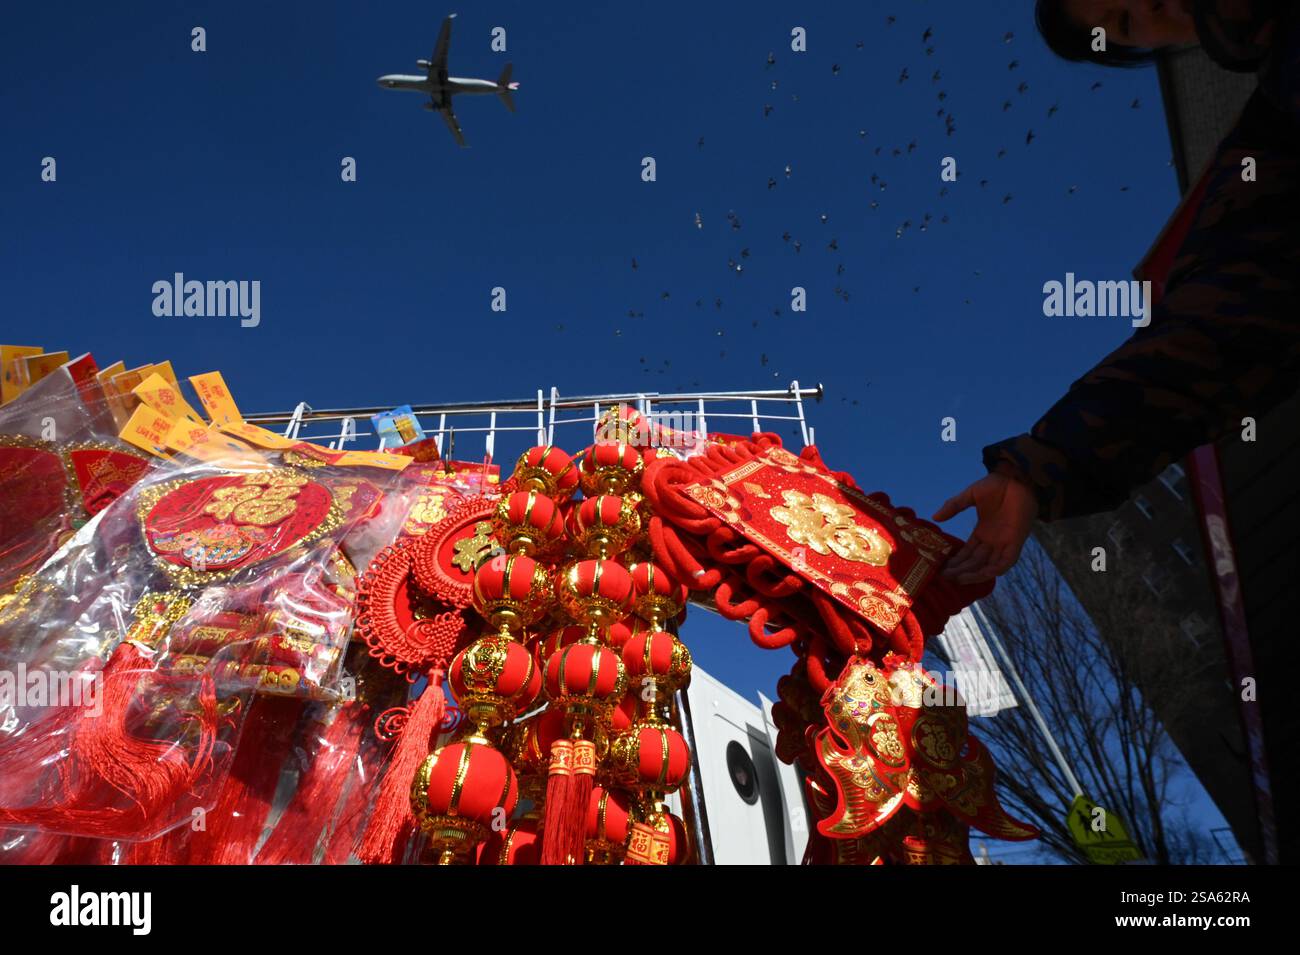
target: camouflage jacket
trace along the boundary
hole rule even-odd
[[[1260,65],[1260,86],[1221,145],[1201,184],[1202,197],[1165,279],[1163,296],[1150,312],[1150,322],[1078,380],[1029,432],[984,448],[985,467],[1027,482],[1038,494],[1040,517],[1047,520],[1114,509],[1136,488],[1197,447],[1242,427],[1244,417],[1259,418],[1300,388],[1300,4],[1287,4],[1288,11],[1276,17],[1267,33],[1273,43]],[[1246,31],[1236,25],[1219,37],[1259,36],[1257,25]],[[1256,180],[1243,180],[1243,160],[1255,159]]]

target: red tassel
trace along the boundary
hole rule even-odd
[[[409,718],[392,753],[358,854],[361,861],[367,864],[396,864],[414,825],[410,804],[410,788],[416,772],[428,752],[431,738],[443,719],[445,711],[445,699],[441,685],[443,671],[435,670],[430,674],[427,687],[412,707]]]
[[[586,815],[590,805],[597,765],[595,744],[587,740],[575,740],[573,762],[574,773],[568,798],[572,833],[570,845],[570,857],[574,864],[582,864],[584,859]]]
[[[274,830],[255,860],[260,865],[303,865],[312,863],[318,845],[334,820],[345,791],[349,797],[361,787],[359,781],[349,778],[355,770],[358,746],[365,728],[364,722],[369,716],[369,707],[358,702],[336,709],[320,740],[312,759],[300,778],[294,795],[277,822]],[[340,822],[350,822],[346,805]]]
[[[183,865],[189,863],[191,829],[187,826],[181,826],[155,839],[143,842],[125,844],[120,857],[120,864],[129,865]]]
[[[295,728],[304,706],[302,699],[257,695],[253,699],[231,766],[215,805],[206,815],[207,826],[192,835],[189,864],[246,865],[251,860],[265,825],[275,794],[284,762],[291,750]]]
[[[2,769],[10,771],[9,756],[30,767],[32,759],[51,744],[51,734],[67,728],[71,739],[65,756],[56,768],[58,781],[40,804],[20,808],[0,807],[0,822],[105,838],[136,840],[147,837],[159,825],[161,813],[183,797],[210,766],[218,719],[213,681],[205,675],[199,682],[201,712],[197,722],[198,739],[191,756],[184,747],[172,741],[145,739],[131,735],[126,725],[140,680],[154,671],[137,645],[128,641],[118,646],[100,673],[102,710],[99,716],[80,714],[70,721],[57,715],[30,739],[18,738],[8,750]],[[101,781],[130,802],[129,809],[107,805]],[[67,741],[54,738],[60,746]]]
[[[591,789],[591,776],[585,772],[580,777],[575,771],[579,746],[592,747],[591,757],[594,764],[594,748],[589,741],[560,739],[552,743],[545,804],[541,858],[541,865],[575,865],[582,857],[585,817]],[[587,793],[581,802],[577,801],[583,788]],[[582,759],[588,758],[584,747]]]

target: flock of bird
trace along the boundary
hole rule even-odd
[[[828,211],[817,214],[818,224],[824,228],[815,237],[801,236],[786,228],[780,235],[781,244],[797,255],[819,248],[831,257],[837,282],[832,294],[845,304],[853,299],[845,277],[849,268],[839,256],[840,248]],[[941,69],[926,67],[936,107],[935,120],[940,120],[943,138],[952,138],[959,129]],[[725,214],[725,225],[740,247],[726,258],[726,268],[733,277],[743,276],[751,260],[753,244],[743,244],[746,233],[739,215],[732,209]],[[1020,61],[1011,54],[1005,67],[1011,76],[1007,88],[1010,95],[1000,104],[1002,113],[1029,106],[1030,83],[1022,78]],[[901,240],[912,231],[923,233],[951,222],[948,213],[925,211],[892,224],[894,238]],[[769,94],[761,108],[765,120],[777,110],[774,94],[780,89],[779,61],[775,52],[767,53],[764,69]],[[883,161],[916,157],[920,145],[917,137],[896,146],[874,145],[870,155]],[[871,169],[867,176],[871,195],[862,214],[878,213],[889,184],[879,169]],[[693,297],[693,307],[714,315],[716,320],[725,313],[724,297],[716,294]],[[639,357],[644,375],[666,375],[673,371],[672,358]],[[786,162],[781,170],[765,177],[767,191],[777,190],[783,181],[794,177],[794,162]],[[935,56],[935,28],[928,26],[918,36],[925,57]],[[759,353],[759,365],[776,380],[782,380],[783,371],[772,367],[767,353]],[[1051,123],[1060,111],[1058,102],[1039,108],[1043,123]],[[911,66],[902,67],[896,85],[916,83]],[[634,322],[645,318],[645,309],[634,305],[626,309],[626,318]],[[706,229],[706,216],[700,211],[695,211],[688,228]],[[1040,134],[1027,125],[1023,148],[1032,148]],[[778,320],[789,308],[788,304],[771,305],[770,315]],[[950,195],[949,183],[940,183],[936,197],[941,201]],[[1006,30],[1001,41],[1012,49],[1017,36]],[[718,325],[713,336],[725,343],[728,328]],[[1000,196],[1000,205],[1011,204],[1016,197],[1010,190]],[[844,70],[837,61],[829,66],[832,76],[839,77]],[[678,382],[676,388],[700,388],[700,381]],[[883,27],[887,30],[897,27],[897,18],[889,15]],[[978,189],[988,190],[993,180],[979,177]],[[760,327],[760,320],[751,318],[745,335]],[[729,355],[725,347],[719,347],[716,360],[725,361]],[[663,290],[658,297],[663,303],[672,300],[671,291]],[[695,145],[698,150],[706,149],[706,138],[700,135]],[[857,129],[858,140],[870,139],[867,129]],[[1000,161],[1011,151],[1002,146],[995,156]],[[1088,88],[1094,94],[1104,85],[1096,80]],[[630,258],[631,270],[641,271],[637,258]],[[615,323],[613,335],[621,338],[624,330]],[[857,405],[859,400],[843,396],[840,401]],[[1135,98],[1129,108],[1141,109],[1141,102]],[[1078,185],[1068,186],[1070,196],[1078,192]],[[854,45],[859,52],[865,48],[861,39]],[[755,235],[753,243],[772,241]],[[798,94],[791,94],[790,103],[798,103]],[[921,293],[920,285],[912,287],[913,293]]]

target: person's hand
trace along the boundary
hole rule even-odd
[[[990,473],[944,503],[933,515],[933,520],[943,522],[971,506],[976,508],[977,523],[968,541],[946,564],[942,574],[963,585],[983,582],[1006,572],[1016,563],[1039,508],[1032,490],[1026,484],[1001,474]]]

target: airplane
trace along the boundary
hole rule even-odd
[[[440,113],[460,146],[467,146],[460,126],[452,108],[452,96],[462,93],[476,94],[495,93],[512,113],[516,109],[510,92],[518,89],[519,83],[511,81],[512,64],[506,64],[497,81],[448,76],[447,61],[452,22],[457,14],[450,14],[443,22],[436,44],[432,60],[417,59],[417,66],[427,71],[425,76],[394,74],[380,76],[377,81],[382,88],[415,91],[429,94],[430,100],[422,105],[427,110],[435,110]]]

